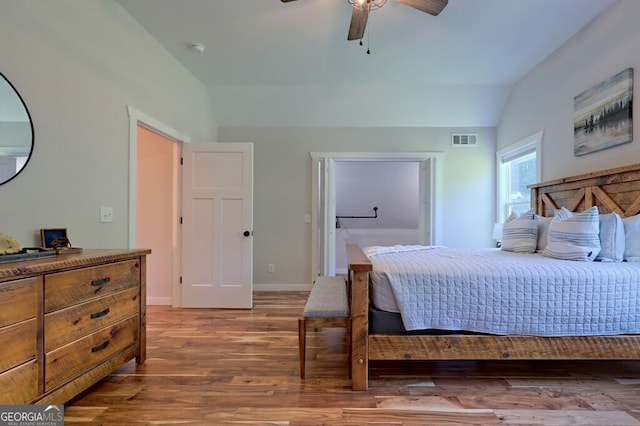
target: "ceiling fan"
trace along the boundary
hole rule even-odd
[[[348,40],[359,40],[363,38],[368,20],[370,10],[374,10],[383,6],[387,0],[347,0],[353,7],[352,15],[348,35]],[[396,0],[396,1],[432,15],[437,16],[444,8],[448,4],[448,0]],[[290,2],[296,0],[280,0],[284,3]]]

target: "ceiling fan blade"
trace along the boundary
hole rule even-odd
[[[281,2],[285,3],[293,1],[296,1],[294,0],[281,0]]]
[[[432,15],[437,16],[445,7],[448,3],[448,0],[396,0],[399,2]]]
[[[353,9],[350,26],[348,34],[348,40],[358,40],[363,38],[367,23],[368,19],[369,9],[368,4],[363,7],[353,7]]]

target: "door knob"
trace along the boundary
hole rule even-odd
[[[251,232],[247,230],[246,229],[243,233],[243,234],[245,237],[249,237],[251,234]]]

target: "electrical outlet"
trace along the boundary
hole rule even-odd
[[[270,273],[274,273],[275,271],[275,265],[273,264],[268,264],[268,272]]]
[[[109,223],[113,222],[113,207],[106,207],[102,206],[100,210],[100,222],[103,223]]]

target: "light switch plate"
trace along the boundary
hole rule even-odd
[[[113,208],[111,207],[107,207],[103,206],[100,210],[100,222],[103,223],[109,223],[113,222]]]

